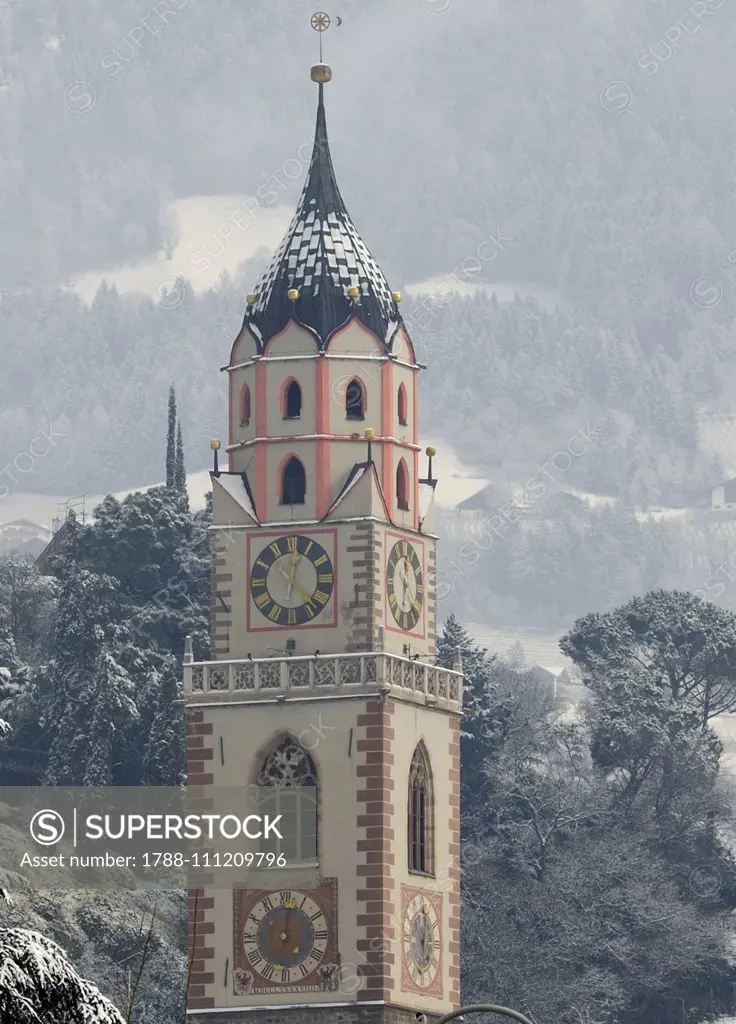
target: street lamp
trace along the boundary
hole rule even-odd
[[[471,1013],[494,1013],[510,1017],[522,1024],[533,1024],[528,1018],[519,1012],[506,1007],[490,1004],[479,1004],[461,1008],[446,1015],[439,1019],[435,1024],[448,1024],[452,1021]]]

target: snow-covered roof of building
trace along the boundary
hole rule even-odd
[[[255,289],[256,301],[247,307],[246,320],[257,329],[264,343],[282,330],[291,317],[316,332],[323,347],[333,331],[355,315],[384,342],[391,321],[399,321],[398,308],[387,282],[376,261],[359,235],[348,213],[338,188],[329,148],[324,103],[324,85],[320,82],[314,146],[305,185],[293,219],[271,263]],[[352,300],[346,291],[354,285],[360,289],[360,297]],[[299,289],[299,298],[294,302],[287,297],[289,289]]]
[[[555,666],[534,664],[531,669],[540,669],[556,678],[563,674],[564,672],[568,671],[566,667],[557,665]]]
[[[240,507],[257,523],[259,522],[250,490],[245,473],[235,473],[219,472],[216,478],[219,484]]]
[[[436,481],[429,482],[423,480],[419,481],[418,490],[419,497],[418,506],[418,515],[420,525],[424,522],[432,506],[434,500]]]

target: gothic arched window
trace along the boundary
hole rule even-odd
[[[397,402],[398,420],[400,425],[407,425],[407,394],[405,385],[401,383],[398,390]]]
[[[424,744],[420,743],[415,749],[410,766],[408,802],[408,862],[409,870],[433,875],[434,869],[433,830],[434,826],[433,788],[428,755]]]
[[[284,410],[284,419],[296,419],[301,417],[302,403],[302,393],[300,385],[297,381],[292,379],[288,384],[285,389],[283,406]]]
[[[260,795],[259,808],[261,813],[270,815],[272,819],[281,814],[278,830],[282,838],[271,836],[262,842],[262,847],[265,851],[283,855],[287,863],[302,862],[316,862],[318,854],[318,832],[317,821],[318,799],[318,782],[315,764],[307,751],[293,739],[287,737],[274,746],[263,761],[257,781]]]
[[[241,390],[240,397],[240,419],[241,425],[245,425],[249,424],[251,416],[251,403],[250,390],[247,384],[244,384]]]
[[[409,511],[409,476],[405,460],[402,458],[398,464],[396,472],[396,488],[397,504],[399,509],[405,511]]]
[[[365,416],[365,394],[363,386],[358,379],[354,378],[349,382],[346,391],[346,415],[348,419],[355,419],[362,420]]]
[[[296,456],[292,456],[285,464],[282,474],[281,505],[291,505],[304,504],[306,495],[306,476],[304,466]]]

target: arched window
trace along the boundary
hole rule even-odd
[[[407,425],[407,394],[405,385],[403,383],[399,386],[397,399],[398,419],[400,425]]]
[[[302,393],[301,388],[296,380],[291,380],[287,386],[284,397],[284,419],[295,419],[300,418],[302,407]]]
[[[397,504],[399,509],[405,511],[409,511],[409,476],[405,460],[401,459],[398,464],[396,472],[396,488]]]
[[[348,419],[353,419],[362,420],[365,416],[365,394],[364,389],[359,379],[353,378],[349,383],[346,390],[346,415]]]
[[[272,835],[262,841],[262,849],[277,855],[283,854],[287,864],[298,862],[316,862],[318,854],[318,782],[315,764],[305,749],[292,739],[287,737],[274,746],[263,761],[257,781],[260,796],[259,805],[260,813],[270,815],[272,819],[281,814],[278,830],[281,834],[281,838]]]
[[[249,424],[251,416],[251,404],[250,391],[248,385],[244,384],[242,387],[240,394],[240,419],[241,425],[245,425]]]
[[[410,766],[408,804],[408,862],[409,870],[429,874],[434,874],[434,853],[433,844],[434,814],[432,781],[428,755],[422,742],[415,749]]]
[[[282,474],[281,505],[296,505],[305,503],[306,489],[306,478],[304,466],[296,456],[292,456],[284,466]]]

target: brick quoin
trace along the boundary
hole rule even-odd
[[[366,960],[361,965],[365,986],[357,995],[358,1001],[388,1001],[390,989],[390,970],[394,960],[394,954],[386,948],[392,919],[395,915],[395,884],[391,871],[395,858],[393,850],[395,836],[392,771],[394,734],[392,724],[395,708],[391,701],[367,701],[364,712],[358,714],[356,721],[358,729],[356,748],[362,759],[356,774],[364,780],[364,786],[357,794],[357,824],[360,831],[365,830],[358,842],[356,873],[363,882],[357,893],[358,927],[363,936],[358,942],[358,950]],[[354,1019],[386,1023],[392,1019],[384,1015]]]
[[[449,873],[452,885],[448,898],[450,908],[448,946],[450,960],[449,967],[450,986],[449,997],[453,1005],[460,1006],[460,833],[460,722],[458,718],[453,717],[449,719],[450,735],[449,752],[451,769],[450,773],[451,787],[451,805],[453,816],[450,821],[451,835],[450,851],[453,856]]]

